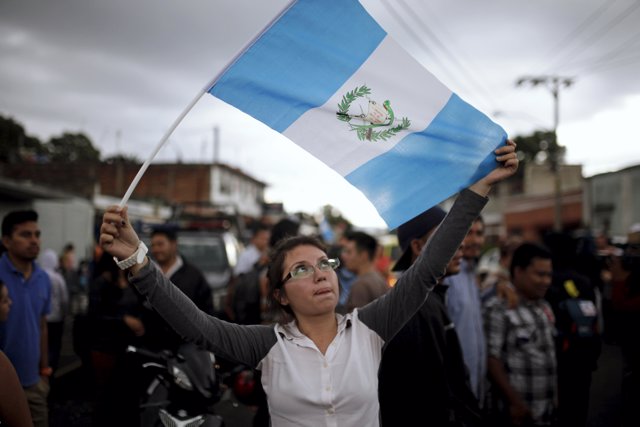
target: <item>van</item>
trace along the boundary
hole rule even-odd
[[[214,313],[217,317],[224,317],[224,309],[228,286],[231,279],[233,270],[236,265],[241,246],[234,234],[229,231],[219,230],[191,230],[177,232],[178,248],[180,255],[193,265],[200,269],[212,290]],[[150,235],[145,235],[143,239],[147,245],[150,245]]]

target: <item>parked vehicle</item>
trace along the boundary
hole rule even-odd
[[[221,398],[221,383],[215,368],[215,356],[210,352],[200,349],[193,344],[184,344],[174,353],[168,350],[158,353],[137,347],[129,346],[126,351],[140,356],[142,367],[154,373],[142,397],[140,407],[141,411],[140,418],[142,427],[154,427],[158,426],[173,427],[221,427],[225,425],[223,419],[215,413],[214,406]]]
[[[217,317],[225,318],[224,309],[228,286],[241,249],[241,245],[236,237],[231,231],[220,229],[181,229],[176,226],[178,238],[178,252],[192,264],[201,270],[212,290],[214,313]],[[150,247],[150,236],[153,226],[146,226],[139,233],[141,239]]]
[[[234,267],[235,267],[240,249],[240,245],[236,237],[230,231],[180,231],[178,239],[178,247],[181,254],[202,271],[212,290],[214,311],[218,317],[222,317],[227,293],[227,287],[231,279]]]

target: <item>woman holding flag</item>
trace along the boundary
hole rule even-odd
[[[301,236],[285,239],[274,249],[269,266],[270,298],[289,318],[276,325],[239,325],[227,323],[202,312],[170,282],[146,256],[146,249],[132,228],[125,208],[114,206],[107,209],[101,226],[100,245],[116,259],[121,268],[128,269],[130,281],[181,336],[223,357],[261,370],[272,426],[379,426],[379,407],[377,393],[377,374],[383,346],[421,306],[429,291],[444,272],[448,262],[459,246],[472,222],[483,208],[492,185],[513,175],[519,166],[514,142],[508,141],[495,151],[498,166],[467,189],[461,191],[454,205],[413,266],[406,271],[392,290],[368,305],[343,316],[335,312],[339,295],[339,284],[335,269],[339,264],[337,260],[329,259],[323,245],[313,238]]]

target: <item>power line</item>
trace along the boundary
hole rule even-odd
[[[626,8],[608,22],[606,26],[602,28],[583,41],[582,46],[589,46],[617,26],[621,22],[628,17],[633,14],[638,7],[640,7],[640,1],[634,1],[630,6]],[[580,46],[576,46],[562,59],[566,62],[574,58],[579,51]],[[582,53],[584,50],[580,50]]]
[[[609,2],[605,2],[598,8],[594,11],[554,46],[544,57],[547,58],[552,58],[557,57],[559,53],[569,45],[597,19],[602,15],[614,4],[616,0],[613,0]]]
[[[582,73],[585,75],[591,74],[603,71],[635,64],[640,62],[640,53],[635,56],[624,58],[618,58],[617,62],[604,63],[594,67],[590,70]]]
[[[476,79],[473,74],[469,72],[466,66],[460,61],[456,55],[452,54],[450,50],[425,23],[423,20],[418,19],[418,14],[407,4],[405,0],[399,0],[400,5],[408,12],[408,15],[412,17],[417,24],[435,43],[449,59],[466,77],[473,85],[481,90],[483,96],[487,96],[485,100],[491,100],[488,104],[492,104],[492,95],[481,82]]]
[[[411,28],[407,23],[398,13],[388,2],[387,0],[381,0],[383,5],[390,13],[396,20],[400,22],[403,28],[420,47],[425,50],[425,51],[434,62],[446,71],[449,72],[447,66],[440,61],[440,57],[435,54],[430,48]]]
[[[628,50],[631,48],[640,40],[640,31],[623,42],[616,48],[607,52],[602,56],[594,58],[589,58],[567,65],[566,68],[575,67],[580,67],[585,71],[589,71],[590,68],[595,67],[599,67],[603,65],[606,65],[613,60],[618,60],[621,55],[627,54],[636,52]]]
[[[415,43],[416,43],[428,53],[430,58],[449,74],[453,74],[451,69],[441,61],[441,59],[429,46],[412,28],[402,16],[398,13],[396,9],[389,4],[388,0],[383,0],[381,3],[402,26],[404,30],[408,33]],[[440,40],[436,36],[435,40],[436,40],[435,44],[442,49],[444,48],[448,55],[450,55]],[[461,85],[468,89],[470,88],[465,83],[464,78]],[[486,103],[491,107],[492,102]],[[428,30],[428,34],[435,36]]]

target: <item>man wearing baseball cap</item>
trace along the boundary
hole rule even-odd
[[[480,424],[481,416],[477,401],[471,389],[457,334],[444,305],[445,287],[438,284],[428,296],[421,308],[387,345],[384,351],[379,371],[379,394],[382,425],[429,425],[447,426],[460,425],[471,426]],[[398,240],[403,253],[393,268],[394,271],[405,271],[415,261],[431,235],[447,214],[441,207],[435,206],[400,226],[397,230]],[[457,274],[462,253],[460,248],[448,264],[445,275]]]

